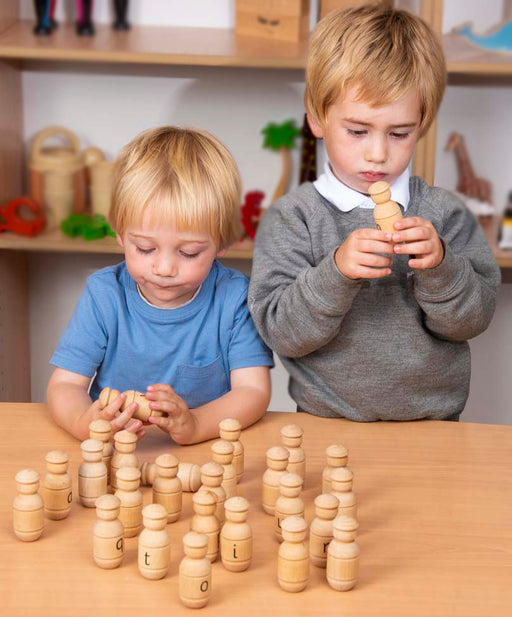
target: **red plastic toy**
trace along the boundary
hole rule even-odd
[[[241,208],[241,218],[244,229],[247,234],[251,239],[255,238],[258,223],[261,216],[261,203],[266,195],[262,192],[257,190],[246,193],[244,203]]]
[[[46,224],[46,220],[42,209],[37,202],[30,197],[26,196],[22,196],[11,201],[5,206],[0,206],[0,232],[8,230],[18,234],[31,237],[41,232]],[[29,220],[22,218],[18,210],[23,207],[27,207],[36,217]]]

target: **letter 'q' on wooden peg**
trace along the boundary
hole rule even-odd
[[[153,483],[153,503],[158,503],[164,506],[168,513],[168,523],[176,522],[180,516],[182,508],[182,487],[180,479],[177,476],[179,461],[174,455],[168,453],[158,456],[156,460],[157,474]]]
[[[152,580],[162,579],[167,573],[170,565],[170,542],[168,533],[166,529],[167,521],[167,510],[160,504],[148,504],[142,511],[144,528],[139,537],[138,546],[138,565],[140,573],[146,578]]]
[[[329,445],[326,450],[327,466],[323,469],[322,476],[322,493],[329,493],[331,489],[330,476],[332,470],[338,467],[344,467],[347,465],[348,457],[348,450],[342,445]]]
[[[244,471],[244,449],[243,445],[239,439],[242,431],[242,425],[237,419],[231,418],[226,418],[219,423],[219,432],[220,438],[228,441],[232,443],[234,447],[233,459],[232,463],[235,469],[237,480],[239,483]]]
[[[280,493],[279,483],[281,476],[287,473],[287,468],[289,457],[289,452],[286,448],[279,446],[275,446],[266,450],[266,460],[267,468],[263,475],[262,484],[262,506],[264,511],[269,515],[274,516],[275,510],[275,504]]]
[[[31,542],[37,540],[42,534],[44,527],[44,504],[41,495],[38,493],[40,477],[38,472],[32,469],[25,469],[18,472],[15,477],[16,487],[18,494],[14,499],[13,504],[13,529],[17,538],[26,542]]]
[[[377,228],[383,231],[392,233],[396,231],[393,224],[403,218],[400,208],[396,202],[391,201],[391,193],[389,183],[382,181],[371,184],[368,191],[375,204],[373,215]]]
[[[334,520],[338,514],[339,501],[336,496],[329,494],[321,494],[315,498],[315,517],[311,523],[309,537],[309,552],[311,563],[318,567],[325,568],[327,560],[327,549],[333,537],[333,524]]]
[[[114,440],[115,448],[111,464],[111,485],[114,492],[117,488],[116,472],[122,467],[134,467],[138,468],[139,464],[137,456],[135,452],[137,444],[137,436],[133,433],[127,430],[122,430],[114,433]]]
[[[279,548],[278,557],[278,581],[281,588],[286,591],[291,592],[299,592],[305,589],[309,580],[309,559],[308,550],[305,542],[307,534],[307,523],[302,517],[292,516],[283,520],[282,527],[283,541]]]
[[[346,516],[340,516],[335,519],[333,527],[334,538],[329,545],[328,549],[326,575],[328,584],[334,589],[338,591],[347,591],[353,588],[357,582],[358,574],[360,548],[355,540],[358,524],[354,518]]]
[[[67,471],[69,459],[68,453],[62,451],[54,450],[47,453],[45,457],[47,472],[41,487],[41,493],[44,503],[44,509],[46,517],[53,520],[60,520],[66,518],[71,510],[72,496],[72,490],[71,477]]]
[[[102,461],[103,444],[100,440],[89,439],[82,442],[81,446],[83,461],[79,467],[79,495],[80,503],[86,507],[94,508],[96,499],[107,492],[107,470],[105,465]]]
[[[303,437],[303,428],[296,424],[289,424],[281,428],[281,437],[283,445],[288,449],[290,455],[287,468],[288,472],[299,474],[304,481],[305,478],[306,460],[304,451],[301,446]]]
[[[221,560],[223,565],[228,571],[237,572],[247,570],[251,562],[252,556],[252,531],[250,526],[247,522],[249,503],[244,497],[235,496],[226,501],[225,508],[226,521],[222,528],[220,536],[220,544]]]
[[[96,512],[97,518],[93,530],[93,557],[96,564],[100,567],[106,569],[112,569],[118,567],[123,559],[124,551],[124,530],[122,522],[118,518],[121,504],[119,499],[114,495],[106,494],[99,497],[96,501]]]
[[[180,564],[179,569],[179,596],[182,603],[186,606],[192,608],[200,608],[205,606],[208,602],[210,596],[211,586],[211,565],[210,561],[206,556],[208,548],[208,537],[204,534],[202,534],[191,531],[183,537],[183,543],[185,555]]]

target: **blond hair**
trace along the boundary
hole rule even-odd
[[[305,110],[324,126],[328,108],[353,85],[358,87],[358,99],[372,106],[380,106],[395,102],[411,91],[415,91],[419,94],[421,116],[420,131],[422,135],[426,132],[434,119],[440,105],[446,84],[446,65],[441,45],[436,35],[425,22],[418,17],[403,10],[395,10],[380,6],[363,6],[330,13],[318,23],[312,34],[306,71]]]
[[[166,126],[146,131],[139,135],[124,147],[115,162],[112,204],[109,215],[111,227],[122,236],[128,227],[140,225],[146,214],[150,225],[171,224],[179,231],[197,231],[209,233],[219,249],[227,247],[240,237],[240,202],[241,184],[239,172],[232,155],[215,137],[205,131]]]

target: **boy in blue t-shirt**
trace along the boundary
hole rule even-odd
[[[115,431],[127,428],[141,436],[146,432],[140,421],[132,418],[138,404],[132,403],[119,414],[126,397],[123,393],[102,410],[96,398],[106,385],[121,391],[136,390],[144,392],[152,409],[164,412],[164,417],[150,417],[149,422],[162,428],[178,444],[196,443],[218,436],[218,422],[225,417],[237,418],[244,428],[260,419],[269,404],[272,354],[259,337],[247,308],[247,277],[216,262],[239,236],[240,177],[232,156],[220,142],[206,132],[165,127],[144,132],[125,147],[116,161],[110,222],[125,253],[125,262],[103,269],[89,277],[80,301],[50,361],[56,367],[48,384],[48,405],[56,422],[80,440],[88,437],[88,427],[93,418],[109,419]]]

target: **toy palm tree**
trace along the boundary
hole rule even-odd
[[[266,126],[261,131],[265,136],[263,147],[281,152],[283,167],[281,177],[273,196],[272,201],[274,201],[284,194],[289,181],[291,166],[291,161],[290,150],[295,147],[295,138],[300,134],[300,130],[295,126],[294,120],[289,120],[281,124],[270,123]]]

